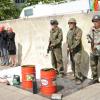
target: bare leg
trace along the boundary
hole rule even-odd
[[[15,67],[16,65],[16,55],[12,55],[12,62]]]
[[[13,61],[13,55],[10,55],[11,66],[10,64],[11,68],[14,64]]]

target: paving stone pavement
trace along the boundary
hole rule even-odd
[[[98,84],[91,85],[81,90],[70,95],[63,98],[63,100],[100,100],[100,83],[96,83]]]
[[[97,84],[92,85],[88,86],[88,84],[90,81],[91,80],[86,80],[86,82],[84,82],[84,83],[80,85],[76,85],[74,80],[72,80],[73,78],[74,77],[70,75],[68,76],[67,76],[63,78],[57,78],[56,82],[57,82],[58,89],[58,93],[62,93],[63,95],[63,99],[61,100],[100,100],[100,85],[99,83]],[[49,98],[47,97],[45,97],[40,94],[34,94],[28,91],[23,90],[19,88],[17,88],[13,86],[9,86],[4,84],[0,84],[0,100],[9,100],[7,99],[12,100],[36,100],[34,99],[41,100],[50,100],[50,96]],[[7,68],[8,68],[10,67],[3,66],[1,68],[0,66],[0,70]]]
[[[0,70],[11,68],[12,67],[6,66],[0,66]]]
[[[3,84],[0,84],[0,100],[50,100],[39,95],[30,93],[30,92],[17,88],[12,86],[8,86]]]
[[[59,93],[63,94],[63,97],[67,96],[75,92],[79,91],[79,90],[84,88],[88,86],[90,85],[88,84],[92,81],[90,79],[86,79],[82,84],[78,85],[76,84],[75,80],[72,80],[69,78],[73,76],[68,76],[70,77],[58,78],[57,79],[58,94]]]
[[[4,84],[0,84],[0,100],[9,100],[7,99],[12,100],[50,100],[50,99],[43,97],[39,95],[30,93],[31,92],[25,91],[23,90],[12,86],[8,86]],[[87,87],[83,89],[81,89],[77,92],[74,93],[68,96],[63,97],[63,99],[61,100],[100,100],[100,84],[98,83],[99,84],[95,84]]]

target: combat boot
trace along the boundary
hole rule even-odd
[[[76,85],[80,85],[82,82],[82,80],[76,77],[75,78]]]
[[[63,67],[58,67],[60,68],[57,68],[58,73],[58,77],[62,77],[63,78],[65,76],[64,69]]]
[[[96,83],[100,83],[99,82],[96,78],[96,80],[93,79],[89,84],[91,85]]]

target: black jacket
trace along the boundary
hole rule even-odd
[[[15,41],[15,33],[13,31],[12,33],[8,33],[8,50],[16,50]]]
[[[7,30],[6,32],[5,30],[1,32],[0,37],[1,41],[0,39],[0,48],[4,48],[7,49],[7,37],[8,39]]]

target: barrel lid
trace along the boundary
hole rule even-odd
[[[40,70],[44,71],[47,71],[56,70],[53,68],[44,68]]]
[[[35,65],[23,65],[20,67],[35,67]]]

